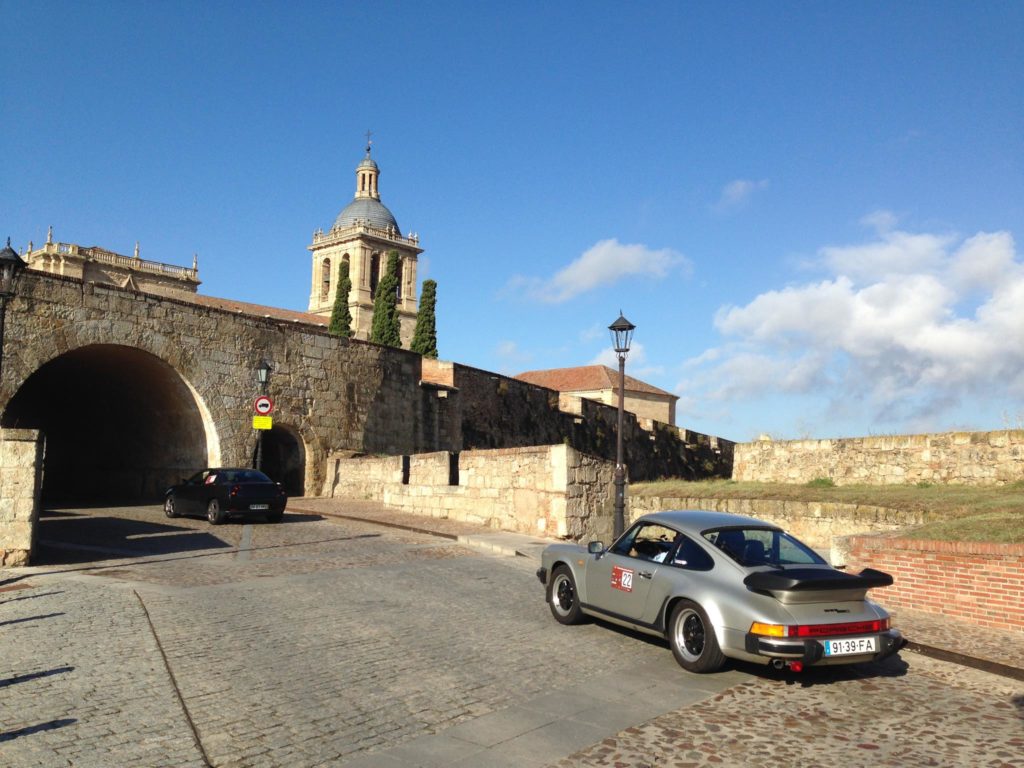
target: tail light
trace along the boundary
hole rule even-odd
[[[807,638],[878,633],[890,628],[890,618],[867,621],[825,624],[799,625],[777,625],[755,622],[751,625],[750,634],[773,637],[794,638]]]

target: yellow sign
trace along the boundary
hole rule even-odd
[[[253,429],[258,430],[272,430],[272,416],[263,416],[257,415],[253,416],[252,425]]]

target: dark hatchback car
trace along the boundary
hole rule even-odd
[[[287,499],[287,495],[283,487],[258,470],[246,468],[206,468],[179,484],[167,489],[164,505],[166,517],[205,515],[211,524],[217,525],[224,522],[230,516],[260,516],[273,523],[282,521]]]

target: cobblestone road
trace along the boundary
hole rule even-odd
[[[790,682],[748,667],[704,678],[683,674],[664,645],[594,624],[565,629],[551,620],[528,560],[491,557],[434,537],[353,522],[290,514],[283,525],[231,524],[212,529],[201,520],[166,520],[157,507],[48,516],[41,527],[43,539],[73,541],[77,550],[45,550],[57,564],[0,572],[0,766],[100,766],[533,765],[582,766],[783,765],[1024,765],[1024,685],[909,654],[880,667],[851,672],[819,671]],[[544,702],[567,717],[557,728],[578,731],[577,745],[561,750],[540,730],[517,743],[503,731],[546,710]],[[621,710],[628,718],[621,725],[604,710]]]

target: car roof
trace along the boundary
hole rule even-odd
[[[777,525],[746,516],[716,511],[692,510],[666,510],[643,515],[637,519],[665,524],[692,535],[700,535],[704,530],[727,527],[760,527],[782,530]]]

